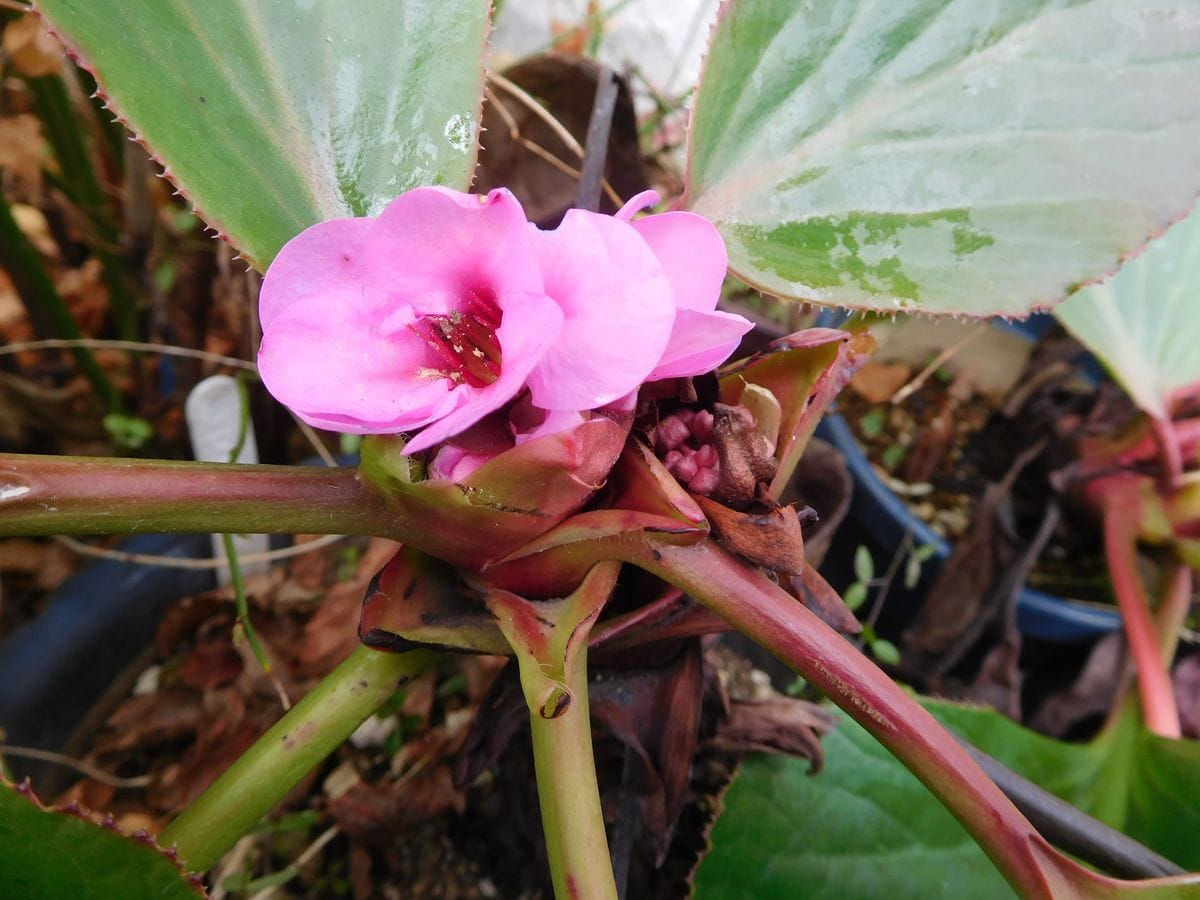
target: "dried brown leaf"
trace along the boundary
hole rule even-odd
[[[719,724],[716,733],[709,743],[718,749],[736,753],[753,752],[779,753],[810,760],[812,773],[819,772],[823,764],[823,755],[819,739],[835,725],[836,718],[816,704],[775,694],[767,702],[755,703],[731,702],[727,716]]]
[[[799,520],[795,509],[789,505],[751,512],[738,512],[708,497],[696,496],[697,501],[720,541],[734,552],[754,563],[790,575],[800,575],[804,569],[804,546]]]
[[[20,179],[31,193],[35,194],[40,190],[43,155],[43,141],[40,121],[32,114],[22,113],[17,115],[0,117],[0,168],[8,171]],[[57,245],[50,241],[48,248],[43,244],[37,245],[40,252],[52,255],[57,254]]]
[[[873,361],[866,364],[853,375],[849,383],[848,387],[869,403],[880,404],[889,401],[894,394],[912,378],[912,366],[902,362],[891,362]]]
[[[35,15],[26,14],[10,22],[4,31],[2,43],[5,52],[15,69],[27,77],[39,77],[56,74],[62,70],[64,57],[60,46]]]

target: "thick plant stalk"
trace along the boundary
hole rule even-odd
[[[1181,725],[1163,647],[1151,616],[1150,603],[1137,568],[1137,533],[1139,518],[1116,499],[1104,505],[1103,522],[1106,559],[1135,667],[1140,699],[1147,728],[1164,737],[1176,739],[1181,738]]]
[[[530,715],[534,760],[547,854],[556,897],[566,900],[605,900],[618,897],[610,856],[596,777],[589,717],[585,647],[569,670],[567,687],[573,699],[567,710],[555,718],[544,718],[531,704]]]
[[[595,566],[571,594],[558,600],[532,601],[507,591],[488,589],[484,600],[515,655],[530,719],[537,786],[547,853],[555,894],[559,899],[616,900],[617,892],[595,769],[588,703],[587,648],[591,628],[614,590],[620,564],[610,560]]]
[[[423,672],[435,655],[424,650],[395,655],[360,647],[265,734],[160,835],[159,843],[167,847],[174,845],[186,869],[206,872],[308,773],[344,741],[402,685]]]
[[[355,468],[332,469],[98,458],[74,458],[19,454],[0,454],[0,535],[168,533],[357,533],[391,537],[405,525],[373,488],[361,481]]]
[[[1041,870],[1034,846],[1039,837],[1035,829],[953,738],[915,700],[810,611],[760,573],[734,559],[709,540],[689,546],[624,544],[625,559],[650,571],[698,599],[816,685],[883,744],[928,787],[969,832],[1023,898],[1052,898],[1052,887]]]

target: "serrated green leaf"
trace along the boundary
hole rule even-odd
[[[194,900],[205,895],[199,887],[185,878],[176,864],[162,850],[99,825],[78,815],[45,809],[7,783],[0,780],[0,897],[28,900],[111,900],[116,897],[125,900]]]
[[[1113,726],[1090,744],[1068,744],[1033,733],[991,710],[927,701],[925,705],[941,722],[1021,774],[1088,813],[1140,841],[1190,871],[1200,871],[1200,804],[1200,740],[1166,740],[1143,729],[1136,706],[1130,703]]]
[[[950,900],[990,900],[1015,896],[1002,877],[957,821],[876,740],[839,711],[837,729],[822,739],[825,767],[819,775],[809,776],[807,762],[777,757],[756,756],[746,759],[725,796],[724,809],[711,834],[711,851],[700,865],[695,881],[695,900],[878,900]]]
[[[832,0],[820,3],[731,0],[722,9],[696,102],[690,146],[688,206],[715,221],[728,243],[732,270],[745,281],[782,297],[885,310],[1019,314],[1062,298],[1076,285],[1113,269],[1120,258],[1188,209],[1200,188],[1200,94],[1188,87],[1200,82],[1200,16],[1187,0]]]
[[[46,0],[37,5],[97,80],[129,127],[152,148],[210,225],[227,235],[260,270],[267,265],[284,242],[317,220],[378,213],[386,202],[407,189],[430,183],[466,188],[473,170],[489,4],[473,0],[358,0],[352,6],[332,0],[130,0],[108,4],[81,0]]]
[[[826,769],[810,778],[803,762],[764,757],[748,758],[725,797],[724,812],[712,830],[712,850],[698,869],[695,896],[700,900],[752,897],[764,900],[802,896],[808,900],[874,898],[993,898],[1014,896],[983,853],[930,793],[865,731],[838,710],[838,729],[823,739]],[[923,704],[944,724],[993,756],[1064,799],[1130,835],[1188,869],[1200,869],[1200,777],[1200,742],[1163,740],[1142,729],[1135,709],[1127,709],[1113,728],[1091,744],[1067,744],[1037,735],[988,709],[927,701]]]
[[[1077,339],[1102,360],[1118,382],[1144,411],[1158,418],[1168,418],[1171,393],[1200,382],[1200,208],[1172,228],[1106,282],[1080,290],[1054,310],[1058,318]]]

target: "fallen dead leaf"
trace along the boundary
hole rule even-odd
[[[59,256],[60,250],[57,243],[50,234],[48,221],[42,211],[30,205],[21,203],[14,203],[11,207],[12,214],[17,226],[38,252],[47,257],[53,259]]]
[[[16,538],[0,541],[0,572],[18,572],[26,574],[37,572],[43,565],[47,544],[23,538]]]
[[[14,68],[27,77],[39,77],[58,73],[63,68],[63,53],[59,44],[49,33],[35,15],[27,14],[16,19],[5,28],[2,42],[3,48]]]
[[[178,671],[179,677],[184,683],[201,691],[206,691],[225,686],[235,680],[243,671],[243,662],[225,629],[220,629],[210,634],[190,651],[181,664]]]
[[[119,706],[106,722],[106,733],[96,740],[92,750],[100,756],[129,750],[139,746],[186,737],[195,733],[203,719],[202,711],[193,701],[193,694],[185,691],[161,691],[155,693],[131,697]]]
[[[1127,671],[1125,639],[1122,632],[1117,631],[1103,637],[1094,645],[1082,670],[1072,684],[1048,697],[1029,721],[1029,727],[1041,733],[1060,738],[1068,737],[1079,724],[1093,717],[1102,717],[1109,712]]]
[[[80,267],[64,270],[56,279],[56,285],[71,311],[73,317],[85,334],[102,333],[109,308],[108,290],[103,281],[103,271],[99,260],[93,257],[87,260]],[[110,363],[124,364],[124,358],[119,353],[111,351],[107,354],[96,353],[97,360],[103,365],[106,357]]]
[[[450,810],[461,812],[465,807],[465,799],[462,792],[455,787],[449,765],[442,763],[421,770],[412,777],[402,777],[373,783],[360,782],[329,801],[328,809],[341,830],[353,839],[367,843],[378,843],[394,840],[398,831]]]
[[[17,335],[16,330],[21,324],[26,323],[26,314],[24,306],[10,278],[4,270],[0,269],[0,334],[8,341],[14,341],[23,339],[25,335]]]
[[[853,375],[849,383],[851,389],[869,403],[876,404],[889,401],[894,394],[912,378],[912,367],[906,363],[873,361],[866,364]]]
[[[40,121],[32,114],[22,113],[0,118],[0,167],[18,177],[33,194],[40,192],[43,151],[43,141]]]
[[[358,564],[354,578],[336,584],[328,590],[324,601],[304,627],[304,633],[294,653],[299,673],[314,673],[327,670],[336,664],[359,645],[358,626],[360,610],[367,587],[374,576],[400,548],[395,542],[376,538],[369,543]]]
[[[64,805],[75,803],[87,809],[98,810],[107,810],[111,808],[112,802],[116,794],[116,788],[111,785],[89,778],[85,778],[70,787],[57,797],[57,804]]]
[[[736,753],[757,752],[779,753],[809,760],[812,774],[819,772],[823,764],[823,756],[820,738],[836,724],[836,718],[817,704],[776,694],[765,702],[753,703],[730,702],[728,717],[721,721],[710,743],[718,749]]]

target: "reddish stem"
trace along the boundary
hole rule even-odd
[[[970,833],[1023,898],[1053,896],[1034,849],[1037,831],[941,725],[899,686],[808,609],[758,572],[732,558],[708,540],[689,546],[623,544],[626,559],[658,575],[704,603],[828,694],[835,702],[879,740],[929,788]]]
[[[1184,467],[1180,439],[1173,422],[1170,418],[1161,418],[1150,416],[1155,439],[1159,447],[1162,470],[1162,483],[1169,488],[1177,487],[1183,474]]]
[[[11,454],[0,454],[0,535],[167,533],[361,533],[396,538],[407,523],[389,509],[379,494],[359,479],[357,468],[330,469]]]
[[[1180,721],[1168,669],[1150,612],[1150,603],[1137,568],[1137,538],[1141,510],[1136,497],[1115,484],[1113,489],[1104,493],[1102,501],[1105,550],[1110,576],[1124,623],[1125,631],[1136,669],[1138,687],[1147,728],[1164,737],[1177,739],[1181,737]]]
[[[1185,563],[1178,563],[1165,575],[1163,592],[1155,612],[1155,627],[1163,660],[1172,660],[1175,654],[1181,631],[1186,621],[1191,605],[1194,575]]]

